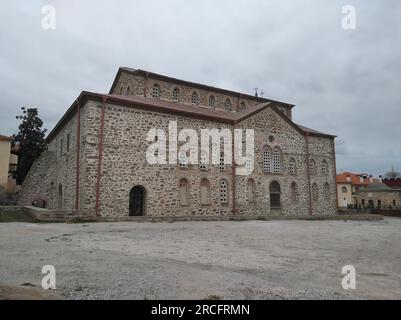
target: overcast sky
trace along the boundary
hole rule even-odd
[[[0,134],[10,135],[16,132],[18,123],[15,117],[21,106],[38,107],[46,128],[50,130],[82,90],[108,92],[119,66],[138,68],[175,77],[253,94],[255,87],[263,89],[266,97],[295,104],[293,117],[296,122],[321,131],[337,135],[337,170],[383,174],[393,165],[401,171],[401,0],[326,1],[318,0],[277,0],[273,1],[225,0],[191,1],[187,0],[135,1],[64,0],[56,1],[24,1],[6,0],[0,6],[0,83],[1,101]],[[344,5],[353,5],[356,10],[356,30],[343,30],[341,23],[344,16],[341,11]],[[52,4],[56,11],[56,30],[42,29],[42,6]]]

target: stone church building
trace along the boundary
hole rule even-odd
[[[294,105],[174,78],[137,69],[120,67],[108,95],[83,91],[68,109],[47,137],[48,149],[36,160],[26,178],[20,194],[20,204],[25,205],[35,204],[50,209],[75,210],[89,214],[104,216],[152,215],[156,216],[203,215],[331,214],[336,212],[336,176],[334,136],[303,127],[292,120],[292,110]],[[179,159],[177,164],[150,165],[146,160],[146,151],[150,143],[146,139],[148,131],[155,127],[168,132],[169,121],[177,121],[178,130],[190,128],[199,132],[206,128],[227,129],[253,129],[255,133],[254,170],[251,175],[235,175],[235,164],[201,164],[188,164]]]

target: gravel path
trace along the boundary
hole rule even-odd
[[[274,221],[143,223],[41,224],[17,223],[0,223],[0,284],[15,286],[28,283],[40,288],[42,276],[41,269],[43,265],[55,265],[57,281],[57,293],[68,299],[195,299],[217,298],[230,299],[374,299],[401,299],[401,219],[387,218],[382,221]],[[344,265],[354,265],[357,273],[357,290],[343,290],[341,286],[341,270]]]

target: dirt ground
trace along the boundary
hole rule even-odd
[[[382,221],[277,221],[141,223],[47,224],[20,223],[0,223],[0,299],[12,298],[115,299],[302,299],[401,299],[401,218],[387,218]],[[42,265],[53,265],[56,269],[56,290],[50,293],[41,289]],[[354,265],[356,272],[356,290],[344,290],[341,285],[342,275],[341,270],[344,265]]]

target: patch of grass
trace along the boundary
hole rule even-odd
[[[12,212],[0,213],[0,223],[15,222],[26,222],[33,223],[40,222],[30,214],[22,211],[18,211],[20,212]]]

